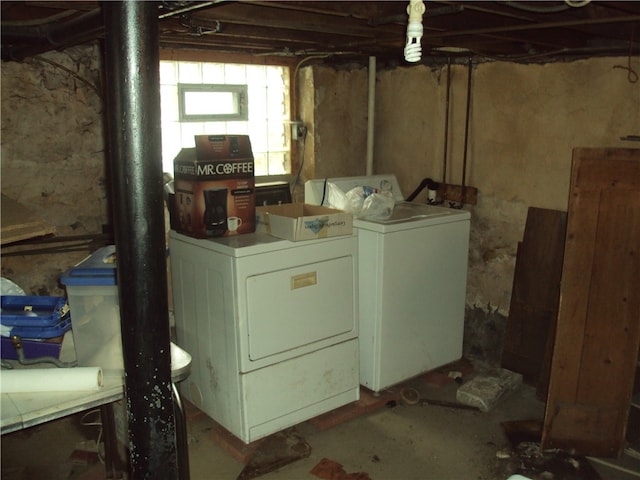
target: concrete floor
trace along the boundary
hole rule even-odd
[[[297,433],[308,445],[311,453],[258,478],[265,480],[339,479],[404,480],[454,479],[459,480],[504,480],[517,471],[522,461],[505,435],[500,422],[508,421],[542,419],[545,405],[535,398],[535,389],[525,385],[501,400],[488,413],[431,405],[408,405],[401,401],[386,403],[386,395],[397,399],[400,388],[409,386],[417,389],[422,397],[449,400],[455,400],[456,383],[439,386],[416,379],[385,393],[378,408],[344,421],[326,422],[322,425],[312,421],[295,426],[289,433]],[[2,436],[2,479],[92,480],[104,478],[104,468],[98,463],[87,465],[77,460],[72,462],[72,454],[80,442],[95,440],[101,430],[98,426],[81,424],[81,414]],[[210,418],[192,407],[188,409],[188,431],[191,480],[236,480],[245,467],[239,451],[233,449],[215,434],[220,430]],[[343,475],[319,476],[310,473],[325,458],[342,465]],[[605,476],[564,476],[556,474],[553,480],[602,478],[606,480],[633,478],[613,475],[608,471]],[[90,424],[93,416],[84,420]]]

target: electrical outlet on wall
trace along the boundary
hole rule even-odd
[[[295,140],[304,139],[304,136],[305,138],[307,132],[307,128],[302,122],[298,121],[295,121],[291,123],[292,131],[292,139]]]

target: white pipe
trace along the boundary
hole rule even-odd
[[[376,71],[376,56],[370,56],[369,59],[368,79],[369,77],[368,90],[368,114],[367,137],[366,171],[366,175],[373,175],[373,156],[374,134],[375,106],[375,93]]]

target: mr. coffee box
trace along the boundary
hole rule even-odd
[[[178,232],[198,238],[220,237],[255,232],[255,187],[254,160],[248,135],[195,135],[195,148],[183,148],[174,160],[174,184],[173,219],[172,224]]]

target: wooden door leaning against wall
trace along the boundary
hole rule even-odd
[[[557,329],[553,354],[542,440],[542,448],[561,448],[583,455],[617,457],[624,447],[625,432],[640,342],[640,215],[640,149],[574,149]]]

